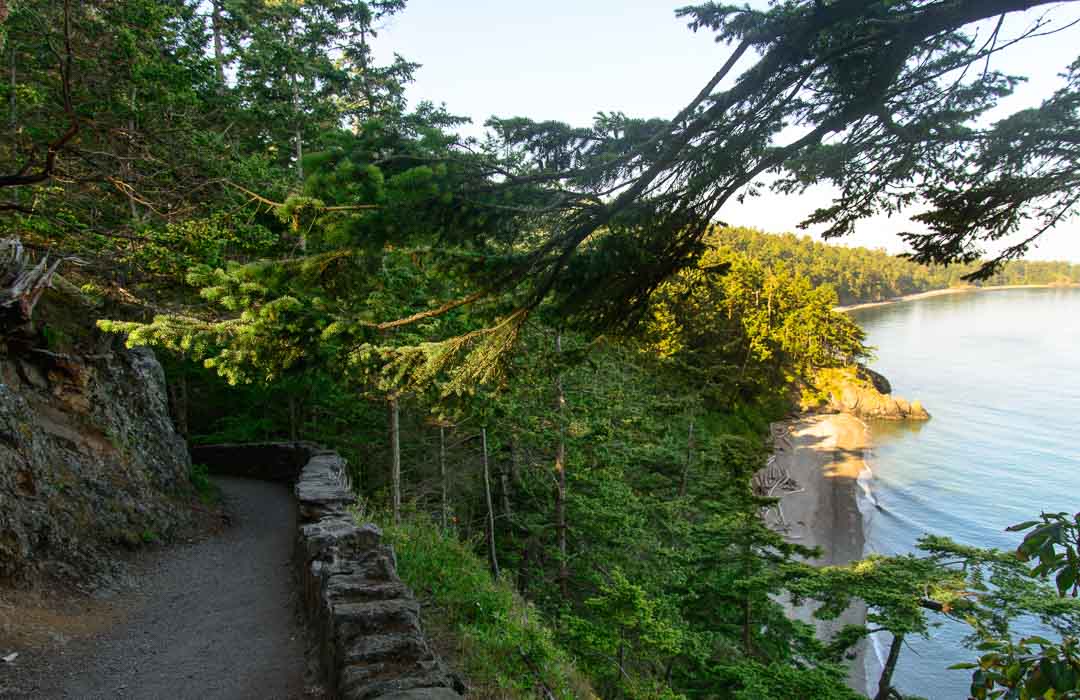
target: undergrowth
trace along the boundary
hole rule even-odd
[[[218,488],[209,478],[208,467],[203,464],[192,464],[189,474],[189,479],[199,498],[206,505],[211,505],[219,501],[220,495]]]
[[[412,513],[399,525],[393,525],[385,514],[374,518],[383,529],[385,540],[395,548],[399,574],[425,606],[425,631],[447,661],[461,670],[468,679],[471,698],[596,698],[591,689],[575,670],[567,653],[557,645],[550,630],[545,627],[537,610],[518,595],[509,580],[494,581],[485,561],[451,532],[443,531],[428,515]]]
[[[702,418],[705,428],[712,433],[718,435],[734,435],[758,440],[761,436],[768,435],[770,423],[784,418],[791,410],[791,400],[784,394],[778,393],[773,395],[764,396],[750,402],[740,401],[725,409],[707,411]]]

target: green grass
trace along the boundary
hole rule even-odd
[[[424,627],[440,654],[468,678],[471,698],[522,698],[543,697],[545,687],[557,698],[596,698],[595,694],[576,671],[569,656],[556,643],[550,630],[545,627],[538,611],[519,597],[508,580],[493,581],[485,561],[452,534],[444,532],[425,515],[413,515],[397,527],[380,518],[386,541],[395,548],[399,575],[414,591],[424,605]]]
[[[192,464],[189,474],[189,479],[199,498],[206,505],[212,505],[218,502],[220,498],[220,494],[218,488],[209,478],[207,466],[202,464]]]

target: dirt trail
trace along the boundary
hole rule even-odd
[[[0,697],[156,700],[160,699],[237,700],[274,700],[304,697],[304,642],[296,612],[294,584],[290,561],[295,531],[295,504],[284,485],[241,479],[217,478],[233,524],[218,535],[191,545],[170,548],[152,556],[140,570],[135,593],[114,602],[125,610],[120,622],[90,638],[70,642],[46,658],[30,659],[13,684],[4,682],[5,669],[0,667]]]

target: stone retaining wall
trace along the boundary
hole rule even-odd
[[[216,446],[193,449],[193,460],[207,464],[213,473],[235,473],[241,463],[254,467],[262,456],[268,457],[264,473],[243,466],[246,476],[279,480],[291,463],[298,509],[298,532],[295,560],[301,583],[304,611],[313,637],[327,689],[333,697],[342,700],[460,700],[453,679],[430,648],[421,630],[419,603],[397,575],[393,547],[382,543],[381,531],[373,524],[359,525],[349,510],[355,501],[342,457],[302,442],[254,445]]]

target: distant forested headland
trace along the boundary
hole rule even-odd
[[[892,676],[904,645],[946,618],[971,623],[972,696],[1076,697],[1080,635],[1079,522],[1051,513],[1015,527],[1020,558],[929,537],[912,553],[820,568],[807,563],[822,553],[764,521],[793,479],[769,466],[775,426],[805,403],[824,404],[843,378],[865,390],[866,336],[854,319],[833,307],[956,285],[976,266],[926,267],[879,252],[713,226],[767,174],[778,198],[820,183],[835,195],[806,222],[843,236],[860,221],[905,206],[930,233],[906,239],[922,260],[943,264],[1013,233],[1021,220],[1048,229],[1080,211],[1080,62],[1042,104],[991,124],[986,117],[1017,80],[987,65],[1000,46],[980,35],[981,24],[1052,0],[790,0],[760,9],[715,1],[679,9],[677,20],[718,40],[725,55],[708,58],[687,42],[687,65],[717,59],[715,75],[654,117],[599,110],[591,124],[573,125],[501,104],[478,138],[460,135],[469,119],[449,112],[460,79],[428,103],[410,93],[418,65],[380,45],[406,0],[15,0],[0,0],[1,100],[7,127],[0,137],[0,378],[19,376],[31,408],[51,391],[103,449],[133,461],[125,446],[154,425],[115,432],[66,389],[118,343],[153,346],[164,365],[170,416],[192,444],[309,440],[347,458],[363,521],[381,524],[405,583],[423,599],[425,627],[473,697],[558,700],[859,700],[846,681],[859,643],[873,632],[892,636],[875,700],[898,700]],[[58,500],[75,514],[55,542],[81,542],[92,527],[119,543],[154,540],[125,513],[82,507],[102,483],[39,456],[37,423],[12,412],[5,392],[0,414],[0,579],[6,562]],[[1014,262],[981,284],[1080,282],[1078,265]],[[825,639],[780,602],[810,600],[822,620],[865,604],[866,620]],[[1061,642],[1014,640],[1013,619],[1037,615]],[[547,55],[524,46],[515,56],[489,55],[555,71]],[[941,658],[905,659],[920,674],[943,673]],[[196,468],[183,489],[204,491],[207,470]],[[120,474],[107,488],[133,493]],[[490,34],[506,33],[490,12]],[[1033,238],[1005,252],[1021,256]]]
[[[895,297],[963,285],[991,286],[1004,285],[1043,285],[1080,283],[1080,265],[1062,261],[1043,261],[1019,260],[1007,262],[987,280],[968,282],[963,278],[980,267],[980,262],[946,266],[928,266],[876,249],[831,245],[793,234],[772,234],[749,228],[729,227],[713,230],[709,241],[716,246],[725,246],[743,253],[769,267],[783,265],[797,277],[805,277],[814,286],[829,283],[835,289],[842,305],[881,301]]]

